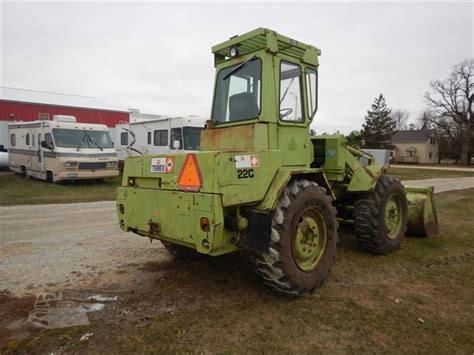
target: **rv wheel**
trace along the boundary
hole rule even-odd
[[[46,174],[46,178],[47,182],[51,182],[50,183],[54,182],[53,175],[54,174],[50,171],[47,171]]]

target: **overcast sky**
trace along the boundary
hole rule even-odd
[[[314,45],[322,50],[319,71],[319,108],[313,127],[319,132],[349,131],[360,128],[366,112],[376,95],[383,92],[390,107],[408,109],[413,119],[424,109],[423,95],[430,80],[447,78],[453,65],[473,56],[473,3],[259,3],[223,3],[219,4],[179,3],[19,3],[3,2],[1,21],[2,40],[0,85],[4,86],[93,96],[117,106],[139,108],[142,112],[162,114],[196,114],[207,118],[210,112],[214,74],[211,46],[258,27],[267,27],[302,42]]]

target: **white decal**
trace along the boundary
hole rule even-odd
[[[151,163],[151,172],[172,173],[174,170],[174,164],[175,158],[173,157],[163,157],[161,158],[152,158]]]
[[[259,167],[259,160],[258,155],[238,155],[240,156],[235,156],[235,165],[237,169],[244,168],[250,168]]]
[[[152,158],[151,161],[151,172],[165,172],[166,160],[166,158]]]

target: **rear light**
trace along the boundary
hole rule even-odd
[[[198,191],[202,185],[202,179],[199,167],[196,156],[193,152],[187,155],[179,176],[178,181],[178,186],[180,190],[185,191]]]
[[[200,219],[200,226],[202,231],[208,232],[210,229],[210,224],[208,218],[204,217],[203,217],[201,218]]]

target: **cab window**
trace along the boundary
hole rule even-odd
[[[301,69],[298,65],[282,61],[280,67],[280,118],[282,121],[303,122],[302,98],[301,91]]]
[[[312,119],[317,109],[317,70],[310,68],[305,69],[306,84],[308,108],[309,119]]]
[[[181,128],[173,128],[172,127],[171,132],[170,149],[182,149],[183,145],[182,138],[182,132]],[[177,142],[178,146],[176,148],[175,146],[175,142]]]
[[[215,94],[212,115],[213,122],[217,124],[221,123],[253,119],[257,118],[260,112],[261,80],[261,60],[255,57],[243,62],[220,70],[217,76]]]
[[[45,140],[48,147],[53,147],[54,145],[53,141],[52,136],[50,133],[46,133],[45,136]]]

